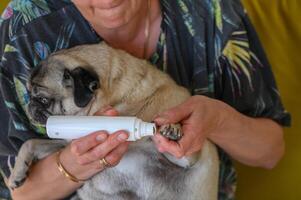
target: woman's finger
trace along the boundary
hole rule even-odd
[[[116,166],[119,162],[128,149],[129,142],[124,142],[126,143],[123,143],[118,146],[112,151],[107,155],[104,157],[107,162],[112,166]]]
[[[124,131],[117,131],[116,133],[109,135],[105,142],[102,143],[89,151],[78,157],[78,159],[77,159],[79,164],[87,164],[104,157],[122,143],[124,143],[127,139],[129,134]]]
[[[160,126],[165,124],[176,123],[180,122],[186,119],[187,118],[192,114],[193,110],[189,103],[189,100],[181,104],[167,110],[162,113],[161,113],[156,116],[155,117],[153,121],[158,125]]]
[[[105,107],[101,109],[95,113],[94,114],[94,115],[99,116],[118,116],[118,111],[112,107],[110,106],[106,106],[108,107]]]
[[[156,135],[155,137],[154,135],[154,140],[158,150],[159,151],[162,153],[167,152],[178,158],[180,158],[184,156],[185,155],[185,151],[184,151],[182,146],[178,143],[174,141],[169,140],[166,138],[160,135]]]
[[[105,131],[100,131],[93,133],[78,139],[72,141],[71,144],[71,152],[76,155],[79,156],[85,153],[94,147],[104,142],[108,137],[108,133]]]

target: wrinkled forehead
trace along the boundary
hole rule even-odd
[[[54,70],[49,70],[49,68],[40,67],[36,69],[35,68],[35,73],[31,75],[30,79],[27,85],[28,89],[31,90],[33,86],[46,87],[52,86],[56,84],[61,82],[62,73],[61,70],[56,69]]]
[[[88,65],[88,62],[82,58],[78,55],[74,55],[70,53],[68,54],[56,54],[51,57],[47,60],[46,67],[50,71],[52,71],[52,69],[63,70],[65,69],[72,70],[80,66]]]
[[[65,63],[60,60],[51,58],[50,56],[50,58],[44,61],[43,61],[38,65],[31,71],[29,79],[28,86],[29,90],[33,85],[39,85],[43,86],[48,84],[52,82],[59,81],[59,80],[62,75],[63,71],[65,67]]]

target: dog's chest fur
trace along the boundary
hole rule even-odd
[[[182,191],[181,187],[184,187],[184,180],[179,182],[180,179],[186,177],[185,169],[171,163],[155,150],[153,143],[148,139],[134,143],[130,146],[129,150],[116,167],[107,169],[103,172],[95,176],[89,183],[84,185],[83,188],[78,191],[78,195],[83,199],[87,198],[89,195],[89,199],[95,199],[101,197],[104,199],[157,199],[159,195],[164,200],[164,196],[169,197],[182,194],[175,194],[175,191]],[[164,185],[167,181],[170,185]],[[173,179],[177,181],[172,181]],[[178,197],[174,199],[178,199]]]

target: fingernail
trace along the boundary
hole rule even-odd
[[[102,108],[101,107],[100,112],[103,113],[113,108],[110,106],[106,106]]]
[[[110,106],[106,106],[102,108],[101,109],[94,113],[94,115],[99,115],[97,116],[101,115],[104,115],[107,111],[112,109],[112,107]]]
[[[164,112],[165,113],[162,113],[158,114],[153,117],[153,121],[166,121],[169,115],[168,114]]]
[[[128,138],[128,134],[124,133],[122,133],[118,135],[117,138],[119,141],[124,141]]]
[[[103,113],[106,115],[113,116],[119,115],[118,114],[118,113],[115,109],[111,108],[113,109],[110,109]]]
[[[96,140],[100,142],[104,141],[105,139],[106,141],[107,135],[103,134],[99,134],[101,135],[97,135]]]

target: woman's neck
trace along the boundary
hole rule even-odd
[[[144,58],[144,51],[146,51],[146,58],[149,58],[152,54],[155,51],[160,32],[161,16],[161,12],[160,5],[159,1],[150,0],[151,2],[149,11],[148,8],[147,3],[136,16],[126,24],[120,27],[112,29],[106,28],[92,24],[93,27],[97,34],[99,35],[111,46],[115,48],[122,49],[135,56],[140,58]],[[148,17],[148,11],[150,15],[149,38],[145,38],[145,30]],[[148,42],[147,49],[144,49],[145,42]]]

